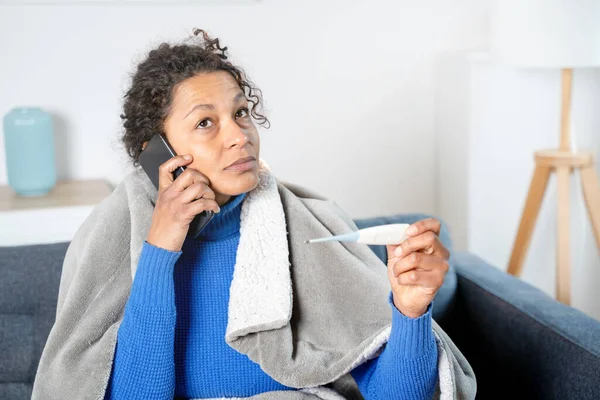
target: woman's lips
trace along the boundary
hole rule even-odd
[[[231,165],[231,166],[226,168],[226,170],[241,172],[249,170],[254,168],[258,165],[256,160],[251,160],[246,162],[238,164]]]

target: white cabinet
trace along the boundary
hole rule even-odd
[[[12,246],[70,241],[79,227],[88,216],[96,205],[110,194],[113,190],[110,184],[103,180],[87,180],[85,181],[59,181],[52,191],[46,195],[37,197],[23,197],[18,195],[8,186],[0,186],[0,246]]]

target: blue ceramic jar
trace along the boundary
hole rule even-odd
[[[11,110],[4,117],[3,123],[6,161],[8,180],[9,185],[20,195],[27,196],[36,196],[46,194],[56,185],[56,173],[54,139],[54,133],[52,117],[40,108],[34,107],[19,107]]]

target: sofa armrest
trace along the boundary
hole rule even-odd
[[[478,380],[478,393],[481,398],[508,398],[516,396],[520,398],[567,399],[600,399],[600,323],[573,308],[563,305],[525,282],[501,271],[472,254],[458,252],[451,257],[458,276],[457,293],[448,316],[441,323],[472,365]]]

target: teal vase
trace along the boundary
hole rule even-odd
[[[52,117],[40,108],[34,107],[20,107],[11,109],[4,117],[3,125],[8,183],[17,194],[24,196],[37,196],[47,194],[56,184],[56,175],[54,133]]]

